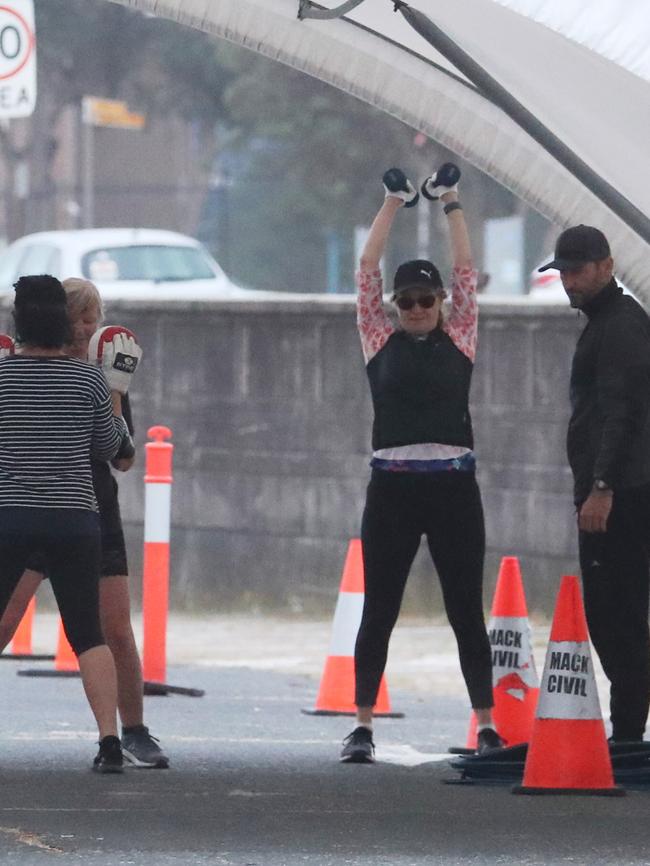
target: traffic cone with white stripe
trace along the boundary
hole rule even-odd
[[[361,543],[360,539],[352,539],[349,544],[342,577],[339,595],[334,616],[329,652],[326,660],[314,709],[302,709],[303,713],[311,715],[356,715],[356,706],[354,700],[355,686],[354,647],[361,620],[364,601],[364,575]],[[374,710],[374,716],[401,718],[403,713],[392,712],[385,677],[382,677]]]
[[[536,717],[525,765],[523,784],[512,789],[517,794],[576,794],[621,795],[625,792],[614,784],[612,766],[601,713],[590,651],[589,638],[578,577],[564,576],[559,590],[542,680]]]
[[[529,742],[532,730],[539,691],[539,682],[532,653],[531,634],[526,601],[518,559],[514,557],[504,557],[501,562],[488,628],[488,633],[492,650],[493,687],[494,703],[493,716],[495,727],[508,746]],[[477,744],[477,729],[476,716],[472,712],[466,748],[474,750]]]

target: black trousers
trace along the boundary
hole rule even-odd
[[[610,683],[610,710],[614,739],[638,739],[643,737],[650,703],[650,636],[648,624],[650,576],[650,485],[615,492],[606,533],[579,533],[579,549],[587,620],[591,638]]]
[[[98,588],[100,557],[99,519],[96,513],[80,509],[0,508],[0,617],[4,611],[31,555],[39,554],[48,570],[53,590],[60,611],[66,635],[76,655],[105,643],[100,625]]]
[[[493,706],[491,652],[483,615],[482,588],[485,541],[484,520],[480,494],[474,473],[453,471],[436,473],[408,473],[373,470],[368,488],[361,533],[365,576],[365,595],[362,619],[355,647],[356,706],[374,706],[386,661],[390,636],[398,616],[406,581],[421,539],[424,534],[441,583],[446,611],[457,640],[462,673],[474,708],[488,708]]]

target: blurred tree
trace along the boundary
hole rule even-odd
[[[394,165],[403,168],[417,183],[445,160],[459,161],[463,170],[463,192],[473,204],[467,213],[479,262],[482,254],[484,217],[512,214],[516,200],[507,190],[438,144],[394,118],[330,86],[262,56],[241,52],[232,57],[236,73],[223,94],[231,135],[219,176],[215,209],[227,226],[212,225],[211,242],[218,256],[230,262],[232,275],[245,285],[301,291],[324,291],[331,280],[326,255],[328,239],[335,233],[339,240],[339,291],[353,290],[355,227],[369,224],[382,199],[381,178],[384,170]],[[400,260],[417,256],[419,227],[429,239],[430,255],[446,269],[448,265],[446,227],[437,207],[418,214],[421,208],[405,211],[397,222],[387,257],[388,271]],[[210,231],[203,238],[210,244]]]
[[[334,230],[341,242],[340,290],[352,290],[354,226],[367,224],[381,201],[381,175],[386,168],[396,164],[419,176],[425,165],[432,165],[440,148],[429,142],[421,149],[414,148],[414,130],[352,97],[296,71],[261,57],[250,56],[224,94],[231,124],[237,129],[235,142],[249,151],[239,177],[233,178],[231,190],[231,243],[240,248],[232,257],[239,265],[234,275],[245,283],[266,287],[278,286],[296,291],[324,291],[327,277],[326,235]],[[397,249],[406,247],[414,254],[416,216],[408,212],[399,224]],[[254,150],[249,147],[252,138],[257,142]]]
[[[370,222],[381,200],[381,174],[393,164],[402,167],[417,181],[452,154],[404,124],[327,85],[269,59],[172,22],[98,0],[35,0],[38,52],[39,96],[34,117],[0,128],[0,149],[9,168],[5,200],[9,237],[55,224],[46,203],[53,202],[51,169],[58,149],[57,121],[66,106],[80,106],[84,94],[126,100],[132,108],[153,115],[182,117],[202,139],[198,152],[212,181],[198,234],[210,246],[233,276],[244,285],[300,291],[322,291],[333,280],[341,290],[352,289],[354,229]],[[465,164],[463,185],[482,215],[496,208],[500,215],[513,212],[513,196]],[[417,254],[417,209],[403,213],[398,221],[388,264]],[[13,194],[13,175],[27,163],[31,169],[30,213],[26,216]],[[437,260],[445,264],[444,224],[435,208],[429,210],[428,229]],[[474,234],[480,248],[481,222],[476,218]],[[332,261],[339,258],[339,273],[332,278]]]
[[[206,34],[119,6],[97,0],[34,0],[38,46],[38,99],[34,115],[26,121],[16,121],[0,129],[0,149],[7,167],[6,223],[10,238],[23,233],[25,217],[11,193],[14,187],[14,174],[22,164],[30,167],[32,208],[43,206],[52,185],[51,170],[57,151],[57,123],[63,109],[69,106],[80,106],[84,95],[127,100],[131,107],[150,113],[175,114],[187,119],[200,117],[202,130],[211,137],[215,121],[224,115],[223,92],[231,77],[228,64],[219,62],[220,52]],[[32,224],[52,225],[52,215],[45,212],[31,220]],[[223,43],[224,53],[231,49]]]

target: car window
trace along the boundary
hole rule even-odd
[[[0,254],[0,292],[8,291],[16,280],[19,273],[18,267],[21,259],[25,251],[24,245],[12,245]]]
[[[207,255],[200,249],[189,247],[153,245],[132,245],[120,247],[106,247],[86,253],[81,259],[82,273],[86,278],[97,281],[144,280],[157,282],[212,279],[218,276]]]
[[[50,274],[59,278],[60,266],[60,253],[56,248],[48,244],[29,244],[24,248],[24,254],[20,259],[18,263],[18,275]]]

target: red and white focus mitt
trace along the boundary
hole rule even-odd
[[[14,354],[15,348],[15,344],[13,339],[9,336],[5,334],[0,334],[0,359]]]
[[[133,332],[122,326],[108,326],[98,329],[89,340],[88,357],[89,362],[101,367],[110,390],[117,391],[122,394],[126,394],[136,369],[142,356],[142,351]]]

